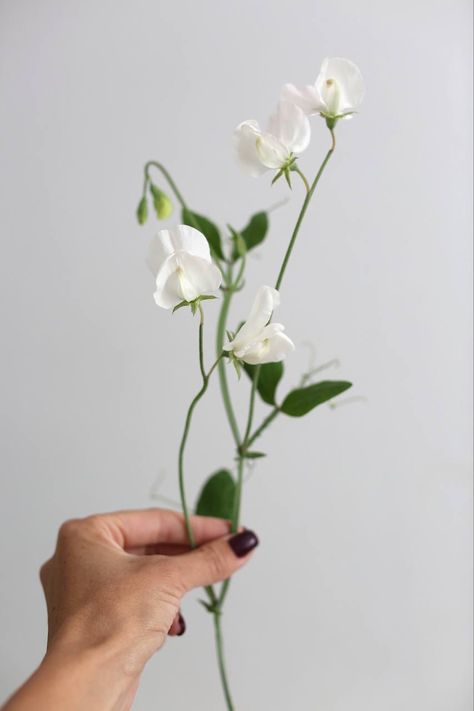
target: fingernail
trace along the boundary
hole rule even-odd
[[[233,536],[228,542],[232,550],[237,557],[241,558],[245,556],[259,544],[259,541],[256,535],[253,531],[245,529],[245,530]]]
[[[186,629],[186,624],[184,619],[182,615],[180,613],[179,616],[178,620],[179,624],[179,630],[177,634],[177,636],[181,636],[185,633]]]

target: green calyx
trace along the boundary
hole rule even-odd
[[[190,306],[193,317],[197,313],[200,307],[201,302],[207,300],[213,300],[217,298],[216,296],[212,295],[201,295],[194,300],[190,301],[183,300],[174,307],[172,311],[173,314],[178,310],[184,307]]]
[[[281,177],[285,177],[285,179],[290,189],[292,188],[290,176],[291,171],[296,170],[296,156],[293,154],[291,154],[287,161],[282,165],[277,173],[274,177],[271,184],[274,185]]]

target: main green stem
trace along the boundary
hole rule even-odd
[[[222,630],[221,625],[221,614],[220,610],[214,613],[214,620],[215,636],[218,664],[222,686],[227,706],[229,711],[234,711],[235,708],[233,702],[227,677],[224,654]]]
[[[207,390],[210,378],[213,372],[222,360],[222,350],[218,355],[217,359],[207,373],[205,369],[203,344],[204,338],[204,316],[201,303],[199,309],[200,317],[198,346],[200,371],[203,379],[201,388],[193,399],[187,412],[184,429],[180,445],[178,463],[180,497],[189,543],[192,548],[196,548],[196,542],[192,528],[190,512],[187,501],[185,488],[184,467],[184,455],[194,409]],[[221,609],[219,600],[212,586],[206,586],[205,590],[210,601],[209,611],[213,614],[214,620],[216,645],[219,673],[224,694],[229,711],[234,711],[225,664],[221,623]]]
[[[217,325],[216,338],[216,350],[218,354],[222,352],[225,336],[227,319],[231,301],[236,288],[238,287],[244,266],[244,260],[242,259],[241,267],[239,273],[235,282],[233,282],[233,271],[232,264],[229,264],[225,276],[225,289],[221,308]],[[240,433],[236,417],[233,408],[227,378],[225,363],[221,361],[218,367],[219,380],[223,401],[224,407],[237,449],[240,445]]]

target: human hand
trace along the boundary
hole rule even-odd
[[[163,644],[168,634],[175,635],[184,632],[179,610],[182,597],[192,588],[209,585],[228,578],[248,561],[250,551],[259,543],[255,535],[246,529],[230,537],[228,521],[198,516],[191,518],[197,549],[189,551],[184,520],[180,514],[167,510],[151,509],[141,511],[125,511],[68,521],[60,528],[55,555],[42,567],[40,575],[46,598],[48,611],[48,645],[45,659],[37,673],[47,689],[44,706],[38,703],[41,696],[37,681],[31,708],[92,709],[126,709],[130,707],[145,663]],[[50,683],[59,669],[69,686],[68,669],[76,680],[75,698],[61,697],[61,684]],[[27,684],[5,709],[29,709]],[[83,688],[87,698],[77,693],[82,678],[88,679]],[[23,705],[12,705],[23,694]]]

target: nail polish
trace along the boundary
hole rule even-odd
[[[177,632],[177,636],[181,636],[185,633],[186,629],[186,625],[185,621],[183,617],[180,612],[178,620],[179,624],[179,631]]]
[[[255,548],[260,543],[255,533],[251,530],[245,529],[245,530],[235,535],[227,541],[234,553],[238,558],[242,558]]]

